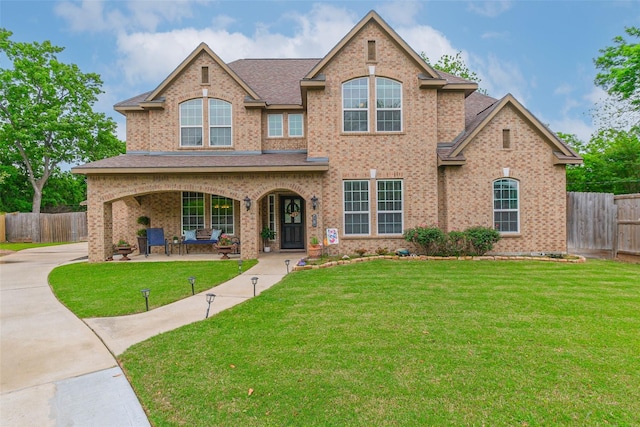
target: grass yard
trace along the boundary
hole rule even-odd
[[[0,243],[0,250],[20,251],[21,250],[35,248],[51,246],[62,245],[68,244],[71,242],[58,242],[36,243],[24,243],[18,242],[14,243],[8,242]]]
[[[381,260],[326,269],[297,272],[255,298],[208,319],[153,338],[130,348],[121,357],[122,365],[155,426],[383,426],[450,425],[534,426],[551,425],[640,425],[640,266],[592,260],[585,264],[474,261],[400,262]]]
[[[69,264],[54,268],[49,277],[49,282],[57,298],[80,318],[118,316],[145,311],[145,304],[140,290],[147,287],[151,290],[149,298],[149,310],[191,296],[191,286],[187,277],[196,276],[196,282],[194,288],[196,293],[202,292],[229,280],[238,274],[238,264],[236,260],[226,261],[164,262],[142,263],[122,263],[118,262],[94,264],[84,263]],[[243,262],[243,270],[247,270],[256,264],[256,259]]]

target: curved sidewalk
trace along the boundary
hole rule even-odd
[[[158,334],[205,318],[207,305],[204,294],[211,292],[217,295],[210,308],[210,316],[254,296],[250,277],[258,277],[257,294],[278,282],[287,272],[284,260],[289,258],[293,267],[298,254],[265,254],[256,266],[233,279],[212,289],[169,305],[144,313],[113,318],[97,318],[80,320],[55,298],[48,284],[47,278],[50,271],[57,266],[87,256],[87,243],[79,243],[26,250],[0,258],[0,426],[46,426],[69,425],[92,426],[150,426],[146,416],[138,400],[112,355],[119,355],[130,346]],[[193,257],[177,257],[151,256],[136,258],[132,261],[185,261]]]

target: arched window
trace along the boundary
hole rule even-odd
[[[343,109],[343,132],[368,132],[368,110],[369,88],[369,82],[368,78],[364,77],[352,80],[347,82],[342,85]]]
[[[180,104],[180,146],[202,146],[203,135],[202,124],[203,115],[202,110],[202,99],[193,99]]]
[[[232,146],[232,113],[231,104],[225,101],[217,99],[209,99],[209,124],[210,128],[209,137],[209,146]]]
[[[504,178],[494,181],[493,186],[493,201],[494,223],[494,228],[502,233],[517,233],[520,231],[519,224],[519,184],[517,180]]]
[[[402,131],[402,86],[399,82],[386,78],[378,77],[376,80],[376,128],[378,132],[398,132]]]

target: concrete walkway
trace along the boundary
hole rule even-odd
[[[48,273],[57,266],[87,256],[87,243],[80,243],[26,250],[0,257],[0,420],[1,426],[149,426],[145,413],[112,354],[118,355],[131,345],[155,335],[204,318],[207,306],[204,294],[210,292],[217,295],[211,307],[210,316],[254,296],[250,277],[259,277],[256,293],[260,292],[278,282],[286,273],[285,259],[290,258],[292,266],[301,254],[269,254],[261,258],[257,266],[228,282],[205,292],[146,313],[116,318],[87,319],[85,324],[62,305],[53,295],[47,281]],[[175,261],[204,258],[205,256],[175,256],[153,255],[148,258],[134,256],[132,262]]]

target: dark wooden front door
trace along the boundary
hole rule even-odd
[[[280,204],[281,208],[281,249],[304,249],[304,202],[301,197],[293,196],[281,196]]]

